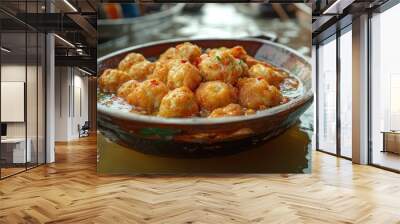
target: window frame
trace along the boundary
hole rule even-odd
[[[316,48],[316,73],[315,71],[316,77],[316,88],[315,92],[316,98],[316,126],[315,124],[316,130],[316,139],[315,137],[316,145],[316,151],[322,152],[328,154],[349,160],[353,158],[342,155],[341,151],[341,130],[340,107],[341,101],[340,92],[341,70],[340,59],[341,61],[340,52],[340,37],[348,32],[352,32],[352,23],[348,23],[344,28],[338,29],[335,33],[324,39],[315,44]],[[336,68],[336,140],[336,152],[334,153],[325,150],[320,148],[319,139],[320,132],[319,127],[319,112],[320,108],[319,105],[319,88],[320,90],[319,81],[319,57],[320,57],[318,49],[323,42],[325,44],[331,41],[336,41],[336,62],[335,60]]]

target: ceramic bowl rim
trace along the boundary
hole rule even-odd
[[[191,118],[164,118],[156,116],[136,114],[134,113],[129,113],[108,107],[97,103],[97,112],[106,115],[130,121],[153,124],[180,125],[203,125],[224,124],[255,120],[275,115],[288,110],[302,105],[313,99],[313,92],[311,88],[299,97],[292,100],[288,103],[263,110],[251,115],[235,116],[230,117],[212,118],[195,117]],[[263,44],[272,45],[290,52],[302,60],[311,67],[309,59],[290,48],[286,46],[266,40],[255,38],[179,38],[175,39],[171,39],[151,42],[144,44],[137,45],[110,53],[96,60],[98,65],[104,61],[118,55],[130,52],[141,48],[155,46],[161,44],[165,44],[177,42],[206,41],[214,40],[227,41],[248,41],[259,42]]]

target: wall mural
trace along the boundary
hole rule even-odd
[[[313,96],[310,58],[311,52],[311,12],[306,4],[218,4],[214,3],[200,4],[160,4],[108,3],[99,5],[98,82],[97,102],[98,148],[98,173],[131,174],[219,173],[310,173],[313,126]]]

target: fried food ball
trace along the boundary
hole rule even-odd
[[[146,79],[148,75],[152,74],[153,71],[155,66],[154,63],[149,62],[149,61],[146,60],[135,64],[131,66],[128,72],[129,75],[134,79],[138,81],[142,81]]]
[[[278,105],[282,100],[282,95],[280,91],[273,85],[269,85],[267,81],[263,78],[259,77],[260,78],[246,78],[239,81],[239,101],[242,106],[248,108],[256,110],[263,109]]]
[[[135,64],[140,62],[145,61],[145,57],[143,55],[136,53],[129,53],[129,54],[125,56],[123,60],[121,60],[118,66],[118,69],[121,70],[128,72],[131,66]]]
[[[189,60],[189,61],[193,61],[194,60],[201,55],[201,48],[196,45],[193,44],[188,42],[185,42],[185,43],[177,45],[176,48],[179,54],[183,57]]]
[[[167,85],[169,89],[173,89],[185,86],[192,90],[195,90],[200,83],[202,79],[200,73],[200,72],[195,66],[191,64],[187,61],[181,60],[183,61],[175,61],[177,62],[171,64],[170,67],[167,78]]]
[[[219,51],[215,51],[208,54],[203,54],[200,58],[200,62],[198,66],[200,70],[202,76],[204,80],[210,81],[219,80],[234,85],[240,77],[247,74],[248,66],[240,59],[235,58],[227,51],[221,50]]]
[[[199,113],[199,108],[195,98],[194,93],[190,89],[185,86],[178,88],[171,91],[162,99],[158,115],[164,117],[189,117],[194,116]]]
[[[181,59],[188,60],[191,62],[195,61],[201,54],[201,48],[196,45],[193,44],[188,42],[186,42],[176,46],[175,48],[170,48],[162,54],[160,56],[160,61],[164,61],[174,59]]]
[[[280,84],[284,81],[284,79],[288,77],[288,74],[283,72],[278,71],[271,67],[266,66],[262,64],[257,64],[252,66],[249,70],[249,76],[254,78],[261,77],[265,78],[271,86],[272,85],[276,87],[276,88],[280,88]]]
[[[231,116],[237,116],[244,115],[244,108],[242,107],[238,104],[230,104],[226,106],[221,108],[218,108],[212,111],[210,115],[207,117],[212,118],[222,117]]]
[[[155,67],[154,68],[153,73],[148,76],[147,79],[156,79],[163,82],[163,83],[167,83],[167,79],[169,70],[169,64],[167,63],[161,62],[159,61],[155,63]]]
[[[221,47],[217,48],[207,49],[205,52],[209,55],[215,55],[217,53],[224,52],[222,51],[227,51],[230,49],[225,47],[224,47]]]
[[[115,69],[106,69],[103,73],[99,78],[98,81],[99,87],[102,92],[116,92],[119,87],[125,82],[132,79],[126,72]]]
[[[196,97],[197,101],[201,107],[203,109],[210,112],[217,108],[226,106],[231,103],[237,103],[237,89],[231,85],[220,81],[209,81],[207,82],[201,83],[196,92]]]
[[[229,50],[230,53],[233,57],[238,58],[244,60],[245,60],[248,55],[245,49],[241,46],[236,46],[230,49]]]
[[[117,93],[118,96],[125,99],[137,86],[139,83],[138,81],[134,80],[130,80],[124,83],[118,88]]]
[[[168,89],[165,84],[158,80],[154,79],[150,79],[142,82],[137,85],[130,94],[126,97],[126,101],[131,105],[135,106],[135,110],[139,111],[143,111],[148,114],[152,114],[158,111],[162,98],[168,93]]]

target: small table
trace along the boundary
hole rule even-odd
[[[390,152],[398,154],[400,154],[400,131],[384,131],[380,132],[383,134],[383,148],[382,152]]]

